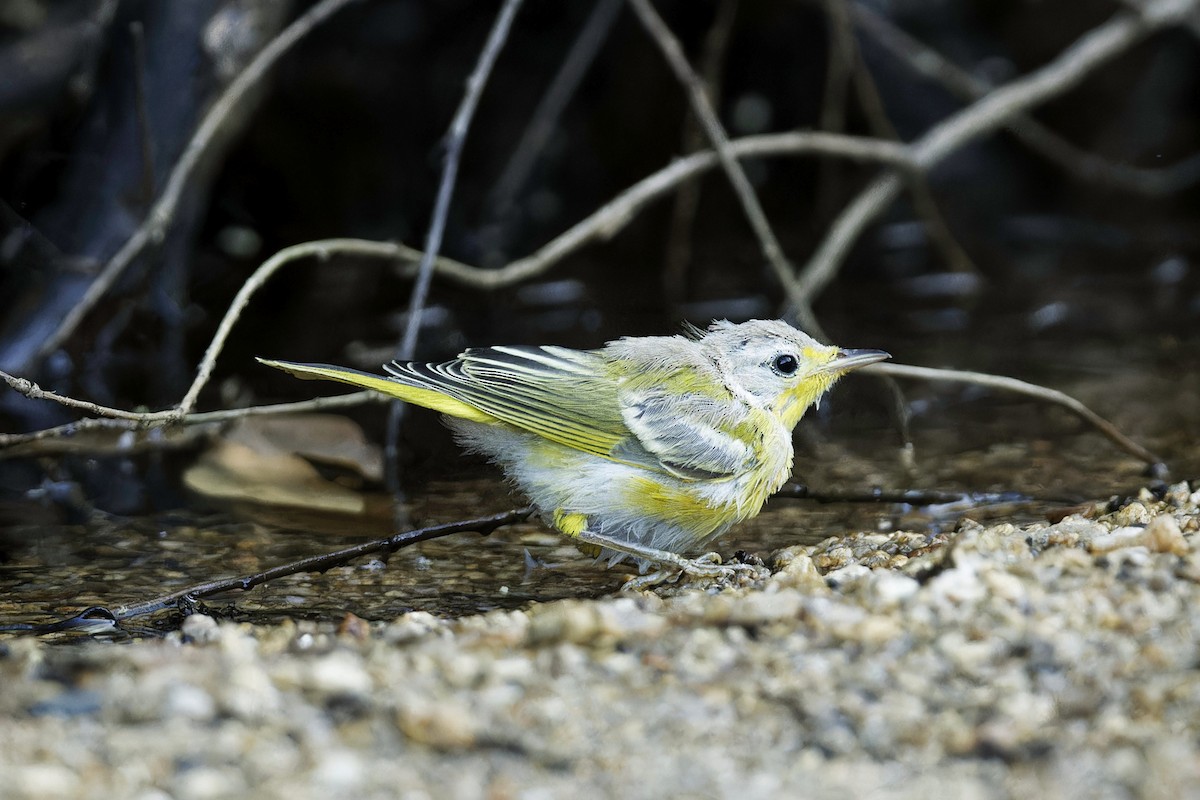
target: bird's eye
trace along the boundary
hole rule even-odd
[[[778,373],[782,375],[792,375],[799,369],[799,360],[793,355],[784,353],[776,356],[772,362],[772,368]]]

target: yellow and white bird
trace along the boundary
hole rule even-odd
[[[492,459],[532,501],[550,525],[589,549],[672,566],[698,576],[720,576],[740,567],[686,558],[679,554],[699,550],[734,524],[757,514],[765,502],[791,475],[793,460],[792,430],[804,414],[845,372],[890,357],[880,350],[850,350],[824,345],[781,321],[754,320],[742,323],[714,322],[707,331],[690,327],[685,335],[623,338],[591,351],[551,346],[469,348],[456,359],[439,364],[393,362],[385,367],[388,377],[328,365],[258,360],[299,377],[332,380],[370,389],[443,413],[462,446]]]

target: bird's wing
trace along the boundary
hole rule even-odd
[[[610,459],[616,446],[628,436],[617,400],[617,384],[605,374],[605,359],[594,352],[548,346],[544,347],[498,347],[469,349],[456,360],[440,364],[393,363],[384,367],[393,378],[404,383],[441,392],[500,421],[557,443]]]
[[[644,374],[612,375],[608,360],[598,352],[551,347],[499,347],[470,349],[457,359],[441,364],[395,363],[385,366],[390,378],[327,365],[259,360],[300,377],[328,379],[372,389],[454,416],[486,423],[501,422],[584,452],[690,480],[735,476],[754,465],[753,428],[748,425],[745,409],[731,398],[690,391],[677,392]]]
[[[730,396],[720,397],[711,393],[689,392],[675,393],[661,385],[622,392],[620,400],[623,421],[642,449],[651,456],[668,472],[684,479],[711,479],[738,475],[753,467],[757,460],[753,447],[757,434],[746,408]],[[617,449],[618,457],[632,445],[627,442]]]

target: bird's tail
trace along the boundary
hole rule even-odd
[[[406,382],[402,376],[387,377],[332,365],[290,362],[256,358],[260,363],[282,370],[302,379],[331,380],[374,391],[458,418],[479,422],[497,422],[495,417],[469,404],[455,398],[439,390]]]

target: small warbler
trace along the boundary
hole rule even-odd
[[[679,554],[703,547],[735,523],[757,515],[767,498],[790,477],[793,461],[792,428],[843,373],[891,357],[880,350],[848,350],[822,344],[781,321],[752,320],[744,323],[714,322],[707,331],[690,326],[684,335],[622,338],[599,349],[579,351],[555,346],[476,347],[445,363],[394,362],[385,366],[390,378],[334,366],[258,359],[301,378],[334,380],[374,390],[443,413],[462,446],[490,457],[530,499],[548,523],[594,555],[631,556],[701,576],[721,576],[744,565],[722,565],[714,553],[694,561]]]

